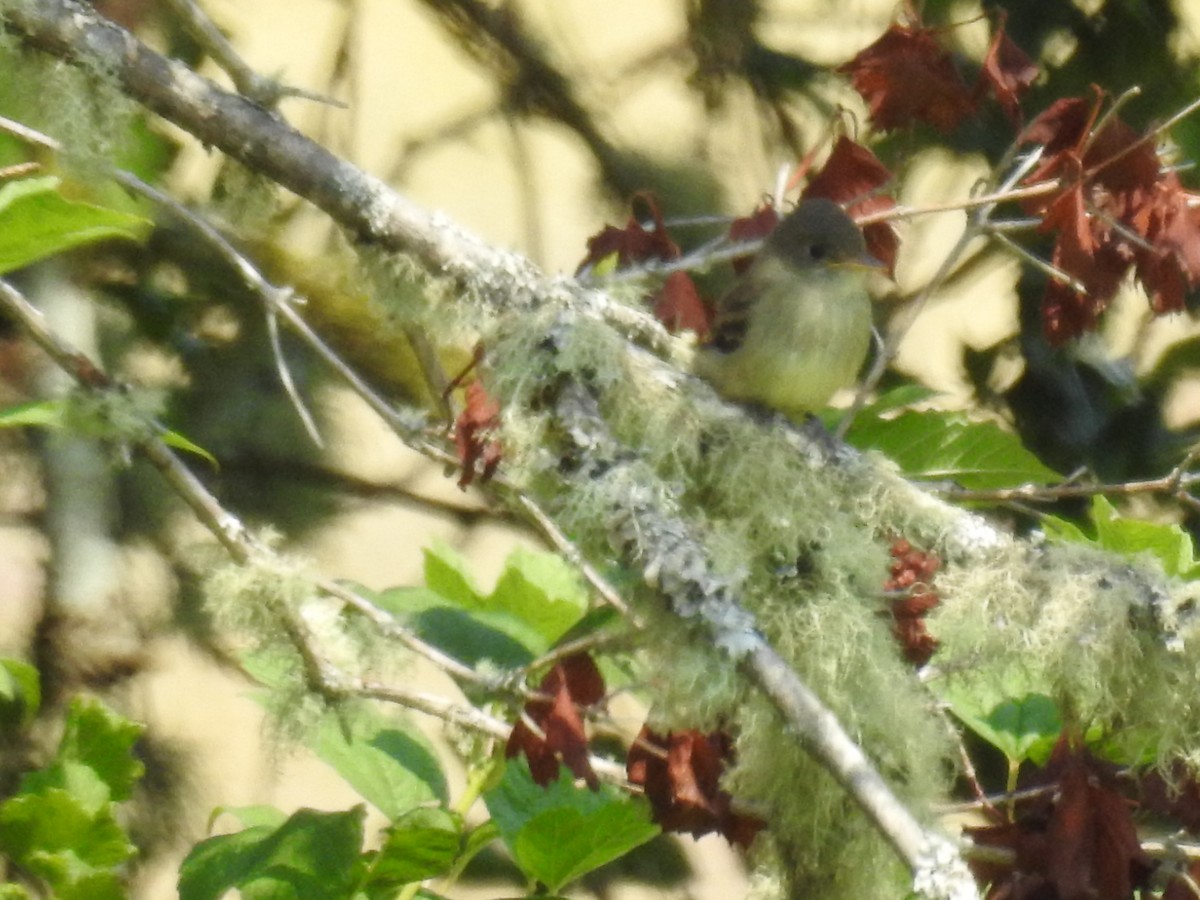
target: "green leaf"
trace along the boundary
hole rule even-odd
[[[486,660],[505,668],[524,666],[545,651],[585,615],[588,595],[573,570],[555,554],[518,550],[510,555],[492,593],[484,596],[469,573],[467,562],[446,545],[438,543],[425,551],[425,589],[391,589],[379,595],[380,605],[403,617],[422,637],[471,666]]]
[[[392,588],[373,595],[378,605],[392,613],[422,638],[465,664],[475,666],[486,660],[501,668],[514,668],[524,666],[533,660],[545,643],[544,639],[536,630],[508,613],[474,607],[464,608],[427,588]]]
[[[456,863],[456,867],[459,872],[465,868],[468,863],[490,843],[500,838],[500,830],[493,820],[488,820],[469,832],[463,844],[463,848]]]
[[[67,790],[44,786],[36,792],[22,793],[6,801],[0,809],[0,851],[49,883],[57,896],[87,896],[73,891],[73,886],[88,883],[98,891],[97,896],[109,896],[107,884],[119,884],[111,870],[133,856],[136,851],[114,818],[109,804],[97,815]]]
[[[16,405],[0,411],[0,427],[21,427],[25,426],[48,427],[59,427],[63,424],[64,404],[62,400],[47,400]]]
[[[880,395],[873,401],[863,407],[856,416],[856,420],[871,421],[883,415],[927,400],[937,395],[935,391],[918,384],[902,384]],[[829,408],[817,414],[828,430],[833,431],[846,413],[845,409]]]
[[[461,818],[443,809],[416,809],[402,816],[387,831],[382,846],[372,861],[365,885],[368,889],[389,886],[397,887],[447,873],[462,849],[463,833]]]
[[[1064,726],[1056,704],[1049,696],[1021,688],[1028,681],[1020,676],[1012,676],[1003,683],[970,678],[955,679],[953,683],[945,685],[942,694],[954,714],[973,732],[1000,751],[1014,765],[1030,760],[1041,765],[1047,760]]]
[[[242,807],[231,807],[217,806],[209,816],[209,831],[221,815],[228,815],[234,818],[245,828],[252,828],[262,826],[273,828],[278,828],[286,822],[287,816],[284,812],[275,807],[267,805],[253,805]]]
[[[535,651],[541,654],[583,617],[587,610],[587,593],[575,569],[556,554],[535,552],[518,547],[506,558],[504,570],[488,600],[490,609],[506,612],[533,627],[544,641],[544,646]]]
[[[143,217],[91,204],[69,201],[58,192],[60,180],[53,175],[10,182],[0,188],[0,274],[78,246],[114,238],[142,240],[153,224]]]
[[[1133,518],[1122,517],[1107,498],[1099,495],[1092,499],[1089,518],[1095,532],[1094,538],[1069,521],[1048,516],[1043,519],[1042,526],[1046,536],[1054,540],[1095,544],[1102,549],[1131,556],[1147,553],[1156,557],[1169,575],[1191,580],[1200,574],[1200,564],[1196,559],[1193,541],[1188,532],[1179,525],[1155,523]]]
[[[163,442],[170,446],[201,457],[211,464],[216,471],[220,469],[218,461],[211,453],[179,433],[171,430],[165,430],[161,436]]]
[[[68,713],[65,733],[59,749],[59,759],[65,762],[77,762],[93,770],[106,785],[114,802],[130,798],[134,786],[144,773],[145,767],[133,753],[133,748],[143,729],[141,725],[125,719],[93,699],[75,699],[71,704]]]
[[[1019,438],[990,422],[970,422],[958,413],[908,411],[892,418],[868,418],[859,416],[847,434],[847,440],[859,448],[877,450],[896,462],[909,478],[936,481],[952,481],[966,488],[983,490],[1013,487],[1028,483],[1042,484],[1061,481],[1061,476],[1045,465],[1021,444]]]
[[[292,900],[326,900],[350,895],[362,845],[365,808],[359,805],[350,811],[326,813],[309,809],[300,809],[278,828],[259,826],[236,833],[209,838],[196,845],[180,865],[179,900],[218,900],[229,890],[238,889],[245,900],[288,898]]]
[[[326,715],[318,727],[312,749],[341,775],[364,798],[394,821],[418,805],[432,802],[447,803],[448,788],[438,757],[422,734],[414,726],[401,731],[395,718],[386,718],[366,706],[356,706],[350,720],[351,740],[347,743],[342,724],[332,712]]]
[[[41,698],[39,673],[36,668],[20,660],[8,658],[0,658],[0,723],[11,723],[16,727],[25,727],[32,721],[40,708]]]
[[[483,597],[470,574],[467,561],[455,551],[443,542],[435,541],[432,546],[424,550],[424,575],[426,586],[436,594],[460,607],[468,609],[480,608],[483,603]]]
[[[76,700],[69,706],[65,732],[54,760],[46,768],[25,774],[17,794],[0,805],[0,851],[51,885],[57,898],[123,898],[123,879],[115,869],[137,852],[115,819],[113,800],[127,799],[144,768],[131,751],[141,727],[116,715],[94,700]]]
[[[525,874],[555,892],[571,881],[619,857],[656,836],[661,829],[650,821],[649,805],[643,798],[625,796],[611,788],[603,787],[598,791],[575,787],[570,773],[563,767],[557,781],[544,788],[534,783],[524,760],[509,762],[500,783],[485,795],[486,805],[515,861]]]

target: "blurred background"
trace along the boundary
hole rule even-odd
[[[710,0],[256,0],[207,0],[202,4],[253,70],[345,104],[286,99],[280,110],[298,128],[430,209],[438,209],[489,243],[518,250],[550,273],[571,273],[604,223],[624,224],[634,192],[652,191],[669,220],[746,214],[774,190],[782,168],[827,145],[835,122],[870,145],[895,175],[894,197],[916,207],[963,199],[1013,142],[1014,126],[993,110],[948,136],[930,130],[872,136],[861,99],[833,69],[880,36],[902,9],[894,2]],[[139,828],[149,850],[138,879],[138,898],[174,897],[177,864],[218,806],[347,807],[357,798],[321,761],[265,739],[261,711],[199,605],[197,571],[207,538],[145,465],[113,466],[101,447],[54,448],[40,434],[0,430],[0,652],[37,661],[53,698],[84,688],[104,693],[150,727],[144,749],[149,769]],[[486,587],[512,547],[537,541],[438,466],[406,450],[364,405],[295,348],[288,358],[302,394],[311,400],[327,447],[309,441],[279,383],[260,317],[234,276],[164,221],[144,247],[105,249],[25,274],[31,295],[63,297],[56,321],[121,376],[161,393],[167,422],[221,460],[204,478],[236,514],[277,531],[284,546],[325,574],[375,588],[420,583],[423,547],[440,538],[463,552]],[[907,332],[890,384],[911,378],[937,391],[940,406],[978,408],[1010,422],[1045,461],[1066,474],[1084,466],[1113,481],[1161,474],[1173,464],[1200,416],[1195,331],[1190,314],[1152,320],[1138,288],[1122,291],[1100,333],[1077,347],[1051,350],[1039,337],[1035,304],[1043,286],[1011,253],[979,244]],[[130,154],[176,195],[222,222],[276,281],[294,284],[308,299],[307,315],[377,384],[403,398],[423,398],[400,330],[369,306],[339,238],[319,215],[289,196],[277,197],[214,153],[152,118],[132,135]],[[1199,93],[1200,6],[1184,1],[1006,2],[1008,32],[1044,69],[1025,106],[1027,120],[1058,97],[1143,87],[1121,112],[1137,128],[1165,118]],[[609,898],[648,881],[651,896],[722,898],[744,894],[742,866],[719,838],[654,842],[640,870],[602,872],[587,889]],[[964,213],[952,210],[903,222],[896,280],[877,289],[882,330],[932,275],[964,226]],[[97,5],[158,49],[188,61],[223,85],[229,81],[190,38],[167,2],[115,0]],[[982,62],[996,10],[973,2],[919,3],[925,23],[941,26],[969,81]],[[25,402],[54,389],[55,377],[9,325],[0,322],[0,405]],[[1200,152],[1200,131],[1189,119],[1170,134],[1183,177]],[[39,115],[13,84],[0,88],[0,112],[18,119]],[[477,875],[479,897],[512,890],[500,861]],[[701,242],[722,230],[721,220],[672,230]],[[425,674],[438,690],[453,691],[447,680]]]

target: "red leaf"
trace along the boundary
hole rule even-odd
[[[1160,177],[1161,164],[1154,141],[1147,140],[1124,121],[1114,116],[1091,140],[1083,157],[1083,164],[1093,182],[1122,197],[1118,197],[1126,208],[1117,210],[1118,214],[1127,213],[1133,201],[1141,200],[1153,190]]]
[[[978,845],[1003,847],[1015,851],[1016,865],[1007,869],[995,863],[971,864],[979,880],[992,885],[990,897],[1031,898],[1095,898],[1099,900],[1127,900],[1137,888],[1147,888],[1153,863],[1141,848],[1132,819],[1130,804],[1120,795],[1111,764],[1100,762],[1065,736],[1059,742],[1038,782],[1056,788],[1025,804],[1016,822],[966,829]]]
[[[653,810],[655,820],[666,831],[687,832],[696,837],[716,831],[733,843],[747,848],[765,824],[758,819],[733,812],[730,795],[719,787],[720,778],[732,754],[732,744],[726,733],[714,732],[706,735],[694,730],[668,733],[664,738],[644,726],[627,757],[627,773],[631,782],[642,786]]]
[[[1085,286],[1086,294],[1056,280],[1048,284],[1042,307],[1044,331],[1052,343],[1060,343],[1093,328],[1133,263],[1156,312],[1183,309],[1185,292],[1200,280],[1200,222],[1187,206],[1187,198],[1174,175],[1163,175],[1158,154],[1152,143],[1114,115],[1096,133],[1088,134],[1099,110],[1099,102],[1073,98],[1057,102],[1030,125],[1022,139],[1045,143],[1045,160],[1026,180],[1059,179],[1064,187],[1056,194],[1024,203],[1028,211],[1044,214],[1042,230],[1058,233],[1051,261]],[[1130,230],[1146,240],[1130,238]]]
[[[486,481],[493,476],[501,460],[502,452],[500,444],[494,436],[499,426],[500,405],[488,394],[481,381],[475,380],[466,387],[466,404],[455,421],[455,443],[462,470],[458,483],[458,487],[465,490],[475,478],[478,464],[482,463],[481,480]]]
[[[1150,861],[1140,846],[1129,806],[1086,752],[1071,750],[1066,741],[1060,741],[1052,759],[1060,769],[1059,787],[1060,795],[1046,831],[1051,850],[1046,871],[1061,897],[1096,897],[1100,900],[1124,900],[1131,896],[1139,870],[1149,869]]]
[[[869,196],[892,180],[892,174],[870,150],[845,136],[841,136],[834,145],[826,162],[811,179],[802,193],[802,198],[826,198],[839,203],[856,202],[848,208],[848,213],[865,213],[892,208],[895,204],[891,198],[883,196]]]
[[[1044,145],[1044,152],[1047,159],[1055,156],[1063,150],[1077,147],[1084,136],[1092,120],[1095,103],[1082,98],[1064,98],[1056,101],[1033,120],[1021,136],[1021,143],[1035,143]],[[1041,176],[1030,175],[1028,181],[1041,180]]]
[[[1052,280],[1048,283],[1042,309],[1044,331],[1049,341],[1055,346],[1094,329],[1101,315],[1118,288],[1129,266],[1129,259],[1124,246],[1116,243],[1101,244],[1090,259],[1090,267],[1073,255],[1073,250],[1060,239],[1051,257],[1054,264],[1078,277],[1082,275],[1088,294],[1082,294],[1058,280]]]
[[[1138,246],[1135,250],[1137,275],[1147,290],[1153,310],[1159,313],[1183,310],[1186,292],[1200,284],[1200,212],[1189,205],[1193,196],[1185,192],[1174,174],[1168,174],[1161,179],[1150,199],[1134,211],[1129,222],[1130,227],[1152,244],[1153,250]]]
[[[625,267],[631,264],[647,260],[668,260],[680,257],[680,248],[669,236],[662,214],[652,195],[640,194],[633,199],[645,205],[653,224],[651,229],[645,228],[636,217],[630,217],[623,229],[608,225],[599,233],[587,239],[588,253],[577,269],[577,274],[616,253],[618,267]]]
[[[1159,816],[1169,816],[1179,825],[1194,834],[1200,834],[1200,782],[1188,767],[1181,763],[1171,767],[1169,782],[1159,771],[1151,771],[1141,777],[1139,784],[1143,808]]]
[[[868,104],[872,123],[883,131],[907,125],[914,121],[924,121],[944,132],[950,132],[966,117],[975,111],[976,105],[966,85],[947,52],[935,40],[931,29],[893,24],[879,39],[837,70],[849,75],[853,85]]]
[[[748,216],[734,219],[728,231],[729,240],[739,242],[765,238],[779,222],[779,215],[770,203],[761,206]],[[741,274],[751,264],[753,257],[750,253],[731,260],[736,273]]]
[[[509,759],[523,752],[528,760],[532,777],[543,786],[557,779],[560,761],[594,790],[598,789],[599,782],[588,757],[586,734],[580,708],[590,706],[600,701],[604,694],[604,682],[592,658],[585,654],[575,654],[557,664],[544,678],[538,690],[550,699],[533,699],[526,705],[524,713],[542,732],[541,737],[521,719],[514,725],[504,753]]]
[[[701,299],[693,280],[686,272],[679,271],[668,274],[662,286],[656,294],[653,306],[653,313],[657,319],[665,325],[670,332],[675,333],[684,330],[692,330],[702,340],[707,336],[712,315]]]
[[[1038,68],[1031,58],[1008,37],[1005,30],[1006,13],[1001,10],[1001,17],[984,60],[980,81],[989,87],[1010,121],[1019,123],[1021,116],[1019,101],[1021,95],[1031,86],[1038,74]]]

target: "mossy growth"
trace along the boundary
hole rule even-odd
[[[296,617],[301,606],[313,598],[312,578],[299,561],[288,559],[265,548],[243,563],[225,559],[204,567],[202,593],[205,605],[221,633],[241,636],[245,641],[231,649],[251,676],[269,689],[259,696],[265,708],[270,729],[280,745],[300,741],[316,724],[326,705],[310,684],[302,657],[290,635],[287,619]],[[263,535],[264,544],[276,543],[272,535]]]
[[[1104,734],[1106,750],[1121,762],[1154,762],[1166,768],[1179,759],[1200,762],[1195,736],[1200,732],[1200,674],[1193,664],[1198,635],[1188,631],[1167,633],[1154,608],[1186,586],[1167,579],[1148,562],[1131,560],[1127,566],[1114,567],[1111,555],[1087,546],[1075,544],[1032,546],[1014,544],[1005,552],[994,552],[972,565],[949,566],[938,576],[938,587],[949,599],[930,618],[930,628],[944,642],[936,660],[949,684],[983,683],[1002,690],[1015,682],[1055,699],[1067,725],[1081,733]]]
[[[121,92],[117,76],[110,66],[97,58],[83,54],[77,62],[68,63],[46,54],[26,49],[17,38],[0,28],[0,113],[57,140],[62,148],[57,160],[68,174],[83,184],[106,175],[112,162],[123,154],[133,133],[132,125],[139,112],[137,105]],[[0,20],[9,10],[23,5],[11,0],[0,0]]]
[[[765,428],[751,416],[702,414],[691,392],[705,389],[637,357],[607,326],[591,320],[562,325],[560,319],[511,322],[496,342],[491,381],[507,410],[506,473],[525,483],[588,554],[601,559],[611,553],[609,526],[627,488],[655,498],[656,512],[678,523],[705,548],[714,576],[724,578],[770,643],[833,710],[904,800],[921,810],[947,794],[954,759],[948,731],[934,700],[900,658],[880,596],[888,565],[884,526],[856,493],[856,476],[812,463],[785,434],[786,424]],[[832,778],[821,769],[732,658],[720,651],[704,628],[668,612],[652,586],[631,577],[619,585],[645,622],[639,638],[655,725],[666,729],[719,728],[737,737],[737,763],[726,782],[739,801],[766,813],[793,884],[810,877],[826,896],[861,896],[893,891],[904,880],[891,851]],[[595,400],[613,445],[612,466],[599,466],[600,478],[571,478],[573,461],[555,453],[555,386],[566,379],[581,381]],[[828,893],[829,879],[839,872],[847,892]],[[653,558],[654,547],[642,547],[643,558]]]

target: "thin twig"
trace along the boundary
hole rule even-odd
[[[153,432],[135,440],[136,447],[160,472],[176,492],[237,563],[244,564],[269,551],[255,540],[238,518],[224,508],[192,472],[184,465],[159,436],[167,431],[162,425],[151,420]],[[12,316],[55,363],[87,390],[115,389],[117,385],[93,362],[48,329],[41,313],[14,286],[0,279],[0,307]],[[519,678],[496,679],[484,676],[416,636],[388,613],[357,593],[332,579],[316,578],[312,584],[323,593],[338,599],[367,616],[382,630],[457,679],[495,689],[501,680],[511,683],[519,695]]]
[[[1056,485],[1044,485],[1026,484],[1010,488],[986,490],[976,490],[933,484],[925,485],[929,490],[962,502],[1009,502],[1013,501],[1050,502],[1076,497],[1109,496],[1131,496],[1145,494],[1162,494],[1178,500],[1188,497],[1192,499],[1188,488],[1200,482],[1200,474],[1187,471],[1200,455],[1200,444],[1190,449],[1181,462],[1165,475],[1159,478],[1116,483],[1090,485],[1067,483]]]
[[[1024,262],[1041,271],[1054,280],[1065,284],[1081,295],[1086,295],[1087,290],[1085,285],[1065,271],[1033,253],[1017,242],[1008,237],[1004,231],[989,228],[985,229],[985,233]]]
[[[345,104],[332,98],[300,88],[284,85],[273,79],[260,75],[245,63],[229,41],[203,10],[192,0],[164,0],[211,59],[228,75],[239,92],[268,108],[273,108],[282,98],[295,97],[311,100],[339,108],[346,108]]]
[[[285,360],[278,327],[278,317],[273,309],[268,308],[265,315],[269,343],[279,379],[311,440],[319,448],[324,448],[324,443],[315,420],[303,399],[300,395],[291,376],[290,368]]]
[[[835,432],[835,437],[840,440],[844,437],[857,414],[865,405],[869,396],[882,378],[898,351],[900,344],[920,312],[950,275],[969,244],[985,231],[991,215],[1000,202],[1010,199],[1015,192],[1013,187],[1032,170],[1041,157],[1042,149],[1038,148],[1025,156],[1010,172],[996,190],[987,195],[990,199],[977,205],[958,239],[943,259],[935,273],[918,294],[907,304],[902,317],[887,335],[883,351],[877,355],[867,376],[857,391],[853,403],[841,418]]]

